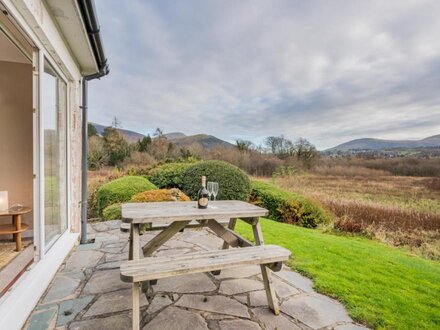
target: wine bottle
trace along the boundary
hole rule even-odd
[[[202,209],[206,209],[208,205],[209,197],[208,191],[206,188],[206,177],[204,176],[202,176],[202,184],[198,192],[198,208]]]

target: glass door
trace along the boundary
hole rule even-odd
[[[45,58],[44,63],[44,70],[41,82],[41,105],[44,147],[44,229],[45,252],[49,249],[60,235],[66,230],[67,226],[67,124],[67,86],[63,79],[59,76]]]

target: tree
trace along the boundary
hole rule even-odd
[[[112,121],[112,127],[115,128],[122,128],[122,125],[120,120],[119,120],[115,115]]]
[[[88,138],[92,137],[93,136],[97,136],[98,134],[96,127],[93,124],[89,123],[88,124]]]
[[[283,137],[285,136],[281,135],[279,136],[270,136],[265,139],[265,144],[271,152],[279,158],[284,159],[290,156],[294,153],[294,147],[293,142]]]
[[[97,170],[99,169],[108,162],[108,154],[105,147],[105,143],[104,139],[96,135],[92,135],[88,140],[88,157],[87,155],[89,169]]]
[[[140,152],[148,152],[150,148],[152,141],[150,135],[148,135],[144,137],[137,142],[137,150]]]
[[[253,144],[252,142],[247,140],[237,139],[236,142],[236,146],[239,151],[248,151],[252,149],[253,148]]]
[[[109,157],[108,164],[112,166],[117,166],[128,156],[130,152],[128,143],[124,139],[122,135],[116,128],[112,127],[105,128],[103,136],[105,144],[106,149]]]
[[[313,161],[319,157],[319,154],[315,146],[306,139],[304,138],[300,138],[295,142],[294,147],[294,149],[295,155],[305,166],[309,168],[313,165]]]

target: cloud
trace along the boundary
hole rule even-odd
[[[132,1],[98,0],[97,5],[105,46],[112,73],[91,86],[90,119],[108,125],[116,115],[126,128],[148,133],[159,127],[166,131],[182,131],[188,134],[204,132],[231,141],[239,137],[261,142],[265,136],[283,134],[289,138],[306,137],[320,148],[330,147],[349,139],[369,136],[385,138],[418,138],[440,133],[440,45],[438,41],[440,2],[434,0],[394,1],[233,1]]]

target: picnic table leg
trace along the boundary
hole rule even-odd
[[[229,221],[228,225],[228,229],[234,230],[236,223],[237,219],[235,218],[231,218]],[[227,249],[229,248],[229,244],[225,241],[223,243],[222,250]],[[219,275],[221,274],[221,270],[211,271],[212,276],[213,275]]]
[[[270,308],[276,316],[280,313],[277,298],[272,284],[271,275],[271,270],[265,265],[260,265],[265,289],[268,302]],[[254,237],[256,245],[264,245],[264,242],[260,223],[258,217],[252,226]]]
[[[139,330],[140,326],[140,302],[141,282],[136,282],[132,284],[132,308],[133,312],[132,321],[132,326],[133,330]],[[140,249],[139,228],[139,224],[131,224],[130,237],[130,244],[131,260],[135,260],[140,259]]]
[[[235,228],[236,223],[237,219],[235,218],[231,218],[233,219],[230,219],[229,223],[227,227],[228,227],[228,229],[234,230]],[[229,245],[225,240],[222,247],[222,249],[228,249],[229,247]]]
[[[137,282],[132,284],[132,313],[132,329],[135,330],[139,330],[140,326],[140,303],[141,283]]]

